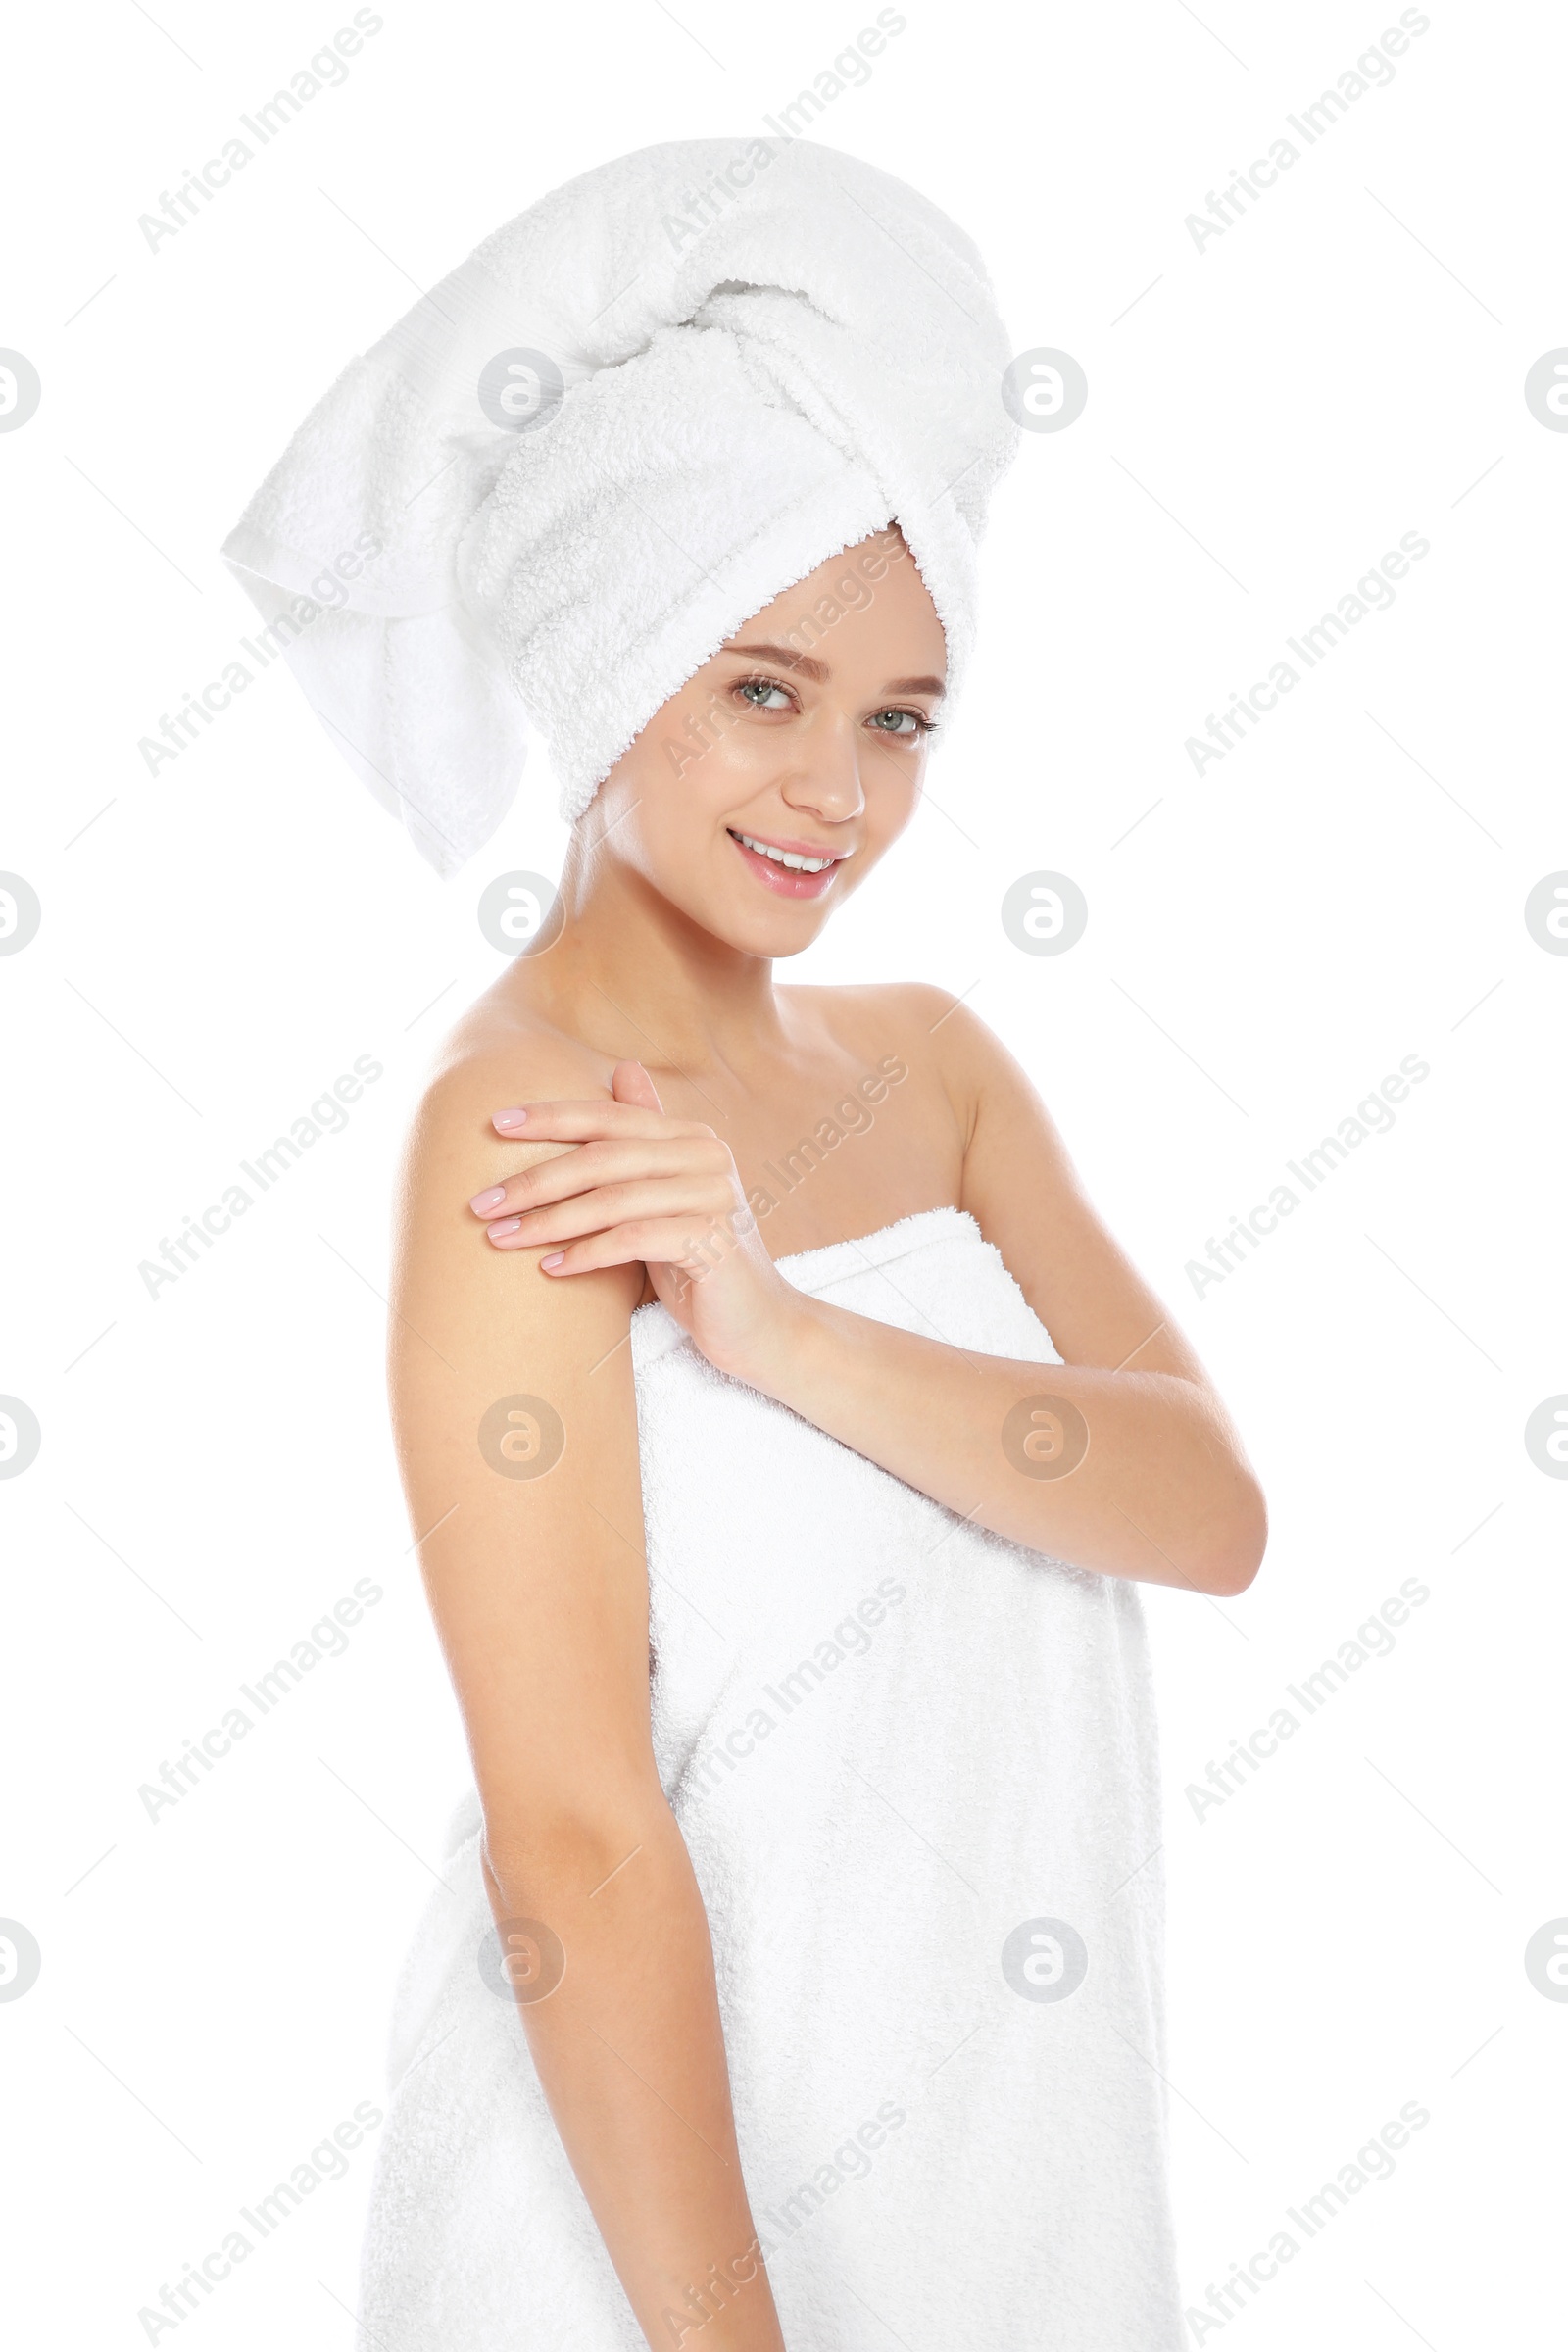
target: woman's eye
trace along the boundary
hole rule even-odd
[[[792,699],[786,690],[773,681],[761,679],[750,679],[739,682],[739,691],[758,709],[779,709],[792,707]],[[762,698],[778,695],[779,702],[769,702]]]
[[[933,723],[913,710],[890,709],[874,714],[871,723],[881,731],[907,739],[911,739],[928,731]],[[896,722],[890,725],[887,721]]]

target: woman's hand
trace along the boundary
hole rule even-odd
[[[729,1149],[706,1125],[667,1116],[644,1065],[627,1059],[613,1068],[612,1101],[545,1102],[495,1113],[496,1132],[520,1142],[575,1146],[473,1198],[468,1206],[485,1221],[491,1246],[501,1250],[545,1250],[539,1269],[553,1279],[624,1263],[643,1263],[659,1298],[715,1366],[743,1378],[773,1351],[801,1298],[776,1271],[759,1233]]]

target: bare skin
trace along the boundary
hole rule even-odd
[[[564,1975],[543,1999],[520,1968],[523,2026],[561,2135],[649,2345],[771,2352],[783,2342],[740,2171],[707,1920],[684,1844],[655,1771],[650,1733],[648,1597],[628,1326],[636,1306],[660,1298],[708,1357],[960,1515],[1088,1568],[1221,1596],[1246,1589],[1264,1551],[1264,1502],[1233,1428],[1198,1358],[1097,1217],[1025,1073],[966,1007],[926,986],[780,988],[772,965],[807,947],[915,813],[947,661],[943,629],[904,542],[891,531],[837,559],[767,606],[655,716],[606,780],[572,836],[555,924],[460,1023],[417,1115],[404,1174],[390,1363],[395,1431],[427,1591],[466,1725],[483,1811],[486,1881],[498,1922],[544,1921],[565,1951]],[[796,1292],[774,1261],[942,1205],[966,1208],[1001,1253],[1065,1360],[1059,1368],[974,1355],[934,1334],[909,1335]],[[475,1434],[494,1405],[541,1398],[559,1418],[565,1448],[542,1475],[498,1475]],[[836,861],[812,881],[745,849],[739,835]],[[512,1443],[525,1466],[552,1453],[549,1422],[522,1404]]]

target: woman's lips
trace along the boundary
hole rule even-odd
[[[731,830],[729,837],[748,867],[761,883],[776,895],[798,900],[818,899],[832,886],[841,858],[815,873],[787,867],[751,849]]]

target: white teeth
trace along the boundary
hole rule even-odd
[[[838,860],[831,857],[815,858],[779,850],[743,833],[735,835],[747,848],[791,869],[813,873],[821,872]]]

